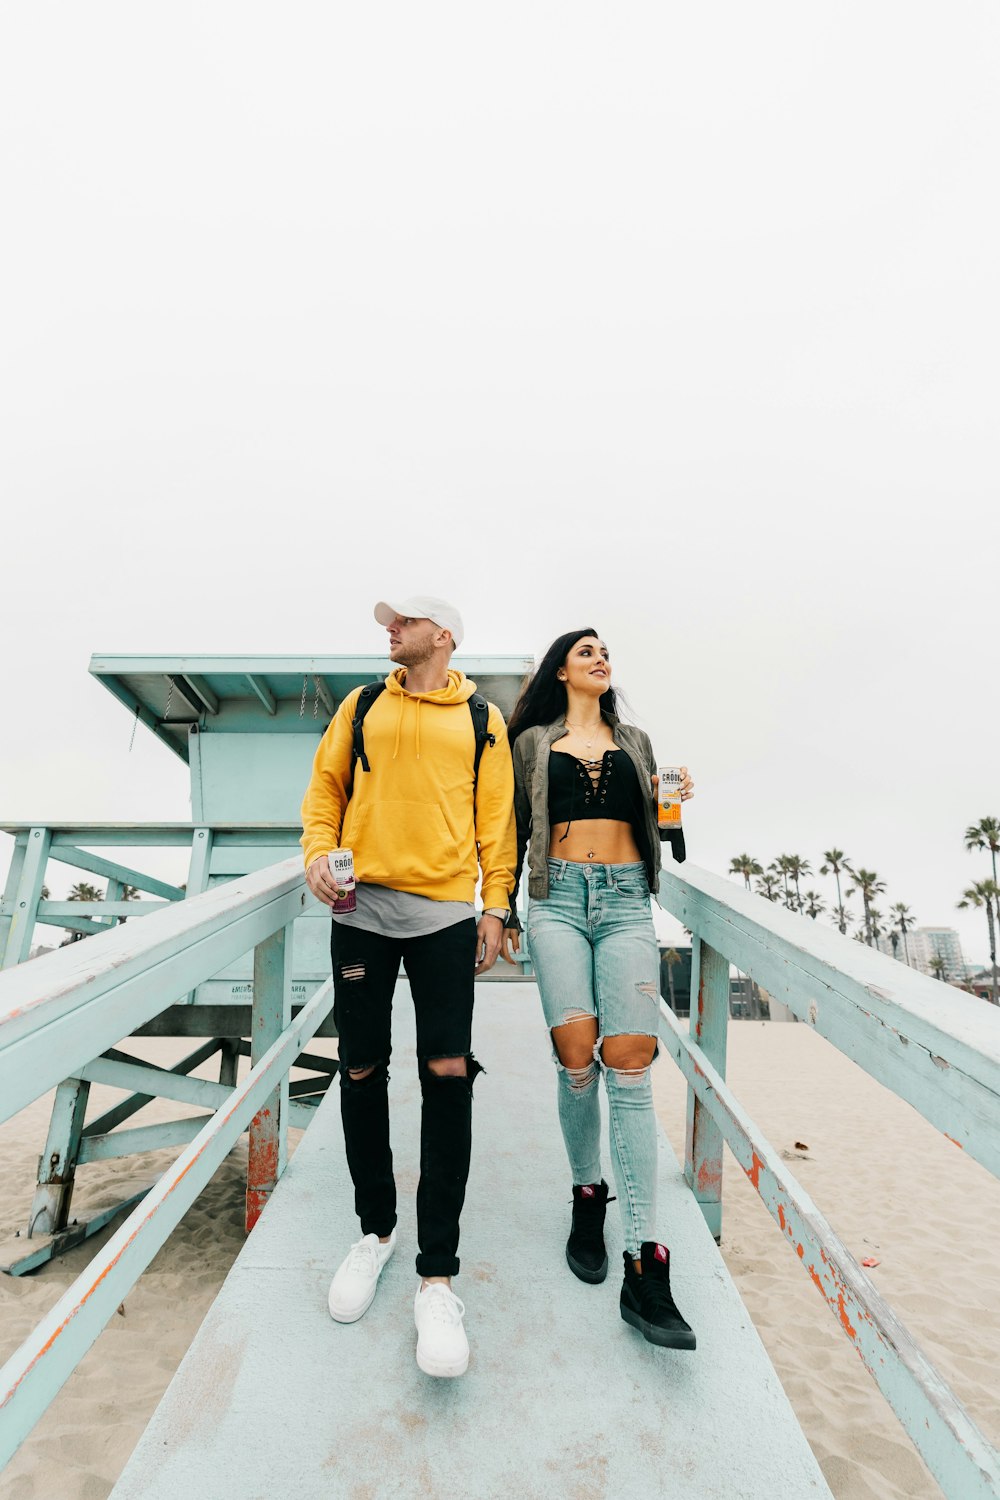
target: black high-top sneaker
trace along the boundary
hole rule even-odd
[[[696,1349],[696,1336],[678,1309],[671,1293],[669,1277],[669,1251],[666,1246],[655,1242],[643,1242],[640,1252],[641,1274],[636,1272],[632,1257],[626,1252],[624,1256],[624,1280],[620,1297],[620,1310],[622,1319],[640,1331],[647,1341],[665,1347],[690,1350]]]
[[[571,1269],[579,1279],[594,1284],[603,1282],[608,1272],[608,1261],[603,1234],[606,1207],[609,1200],[609,1185],[602,1179],[599,1185],[573,1186],[572,1228],[566,1247],[566,1258]]]

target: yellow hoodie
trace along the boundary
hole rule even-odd
[[[364,745],[371,770],[366,773],[358,762],[352,773],[353,721],[360,687],[342,701],[316,752],[311,779],[302,806],[304,860],[307,868],[315,858],[341,846],[353,850],[356,879],[441,900],[473,901],[481,865],[483,906],[504,907],[510,904],[516,858],[512,763],[502,714],[490,703],[488,727],[496,742],[484,748],[474,797],[475,734],[468,702],[477,685],[457,670],[449,670],[447,686],[429,693],[411,693],[405,687],[406,668],[397,668],[386,680],[386,687],[364,719]]]

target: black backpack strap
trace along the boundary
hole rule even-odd
[[[370,772],[370,765],[364,749],[363,726],[364,718],[374,703],[385,689],[385,682],[381,680],[366,685],[362,689],[355,710],[355,715],[352,721],[353,737],[352,760],[352,770],[359,760],[364,772]]]
[[[360,762],[363,771],[370,772],[370,765],[364,748],[363,725],[365,717],[386,686],[381,679],[362,688],[355,710],[355,715],[352,721],[353,736],[352,767]],[[475,740],[474,781],[478,779],[479,765],[486,745],[495,746],[496,738],[488,729],[489,705],[483,695],[476,693],[468,700],[473,723]]]
[[[473,722],[475,741],[474,772],[474,781],[478,781],[478,772],[483,752],[487,742],[491,747],[495,746],[496,738],[488,729],[489,705],[486,699],[480,694],[476,693],[469,700],[469,706]]]

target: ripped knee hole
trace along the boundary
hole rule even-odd
[[[366,969],[364,963],[347,963],[341,965],[339,970],[341,980],[347,982],[357,982],[363,980],[366,975]]]
[[[598,1076],[598,1069],[596,1063],[592,1062],[587,1067],[581,1068],[564,1067],[569,1088],[572,1093],[584,1092],[596,1083]]]
[[[607,1067],[607,1073],[612,1076],[619,1085],[626,1088],[643,1086],[650,1074],[650,1066],[632,1069]]]

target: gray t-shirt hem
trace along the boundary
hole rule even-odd
[[[474,903],[457,901],[438,901],[425,896],[369,883],[358,883],[356,887],[356,910],[352,913],[333,913],[333,920],[342,925],[359,928],[394,938],[422,937],[476,916]]]

